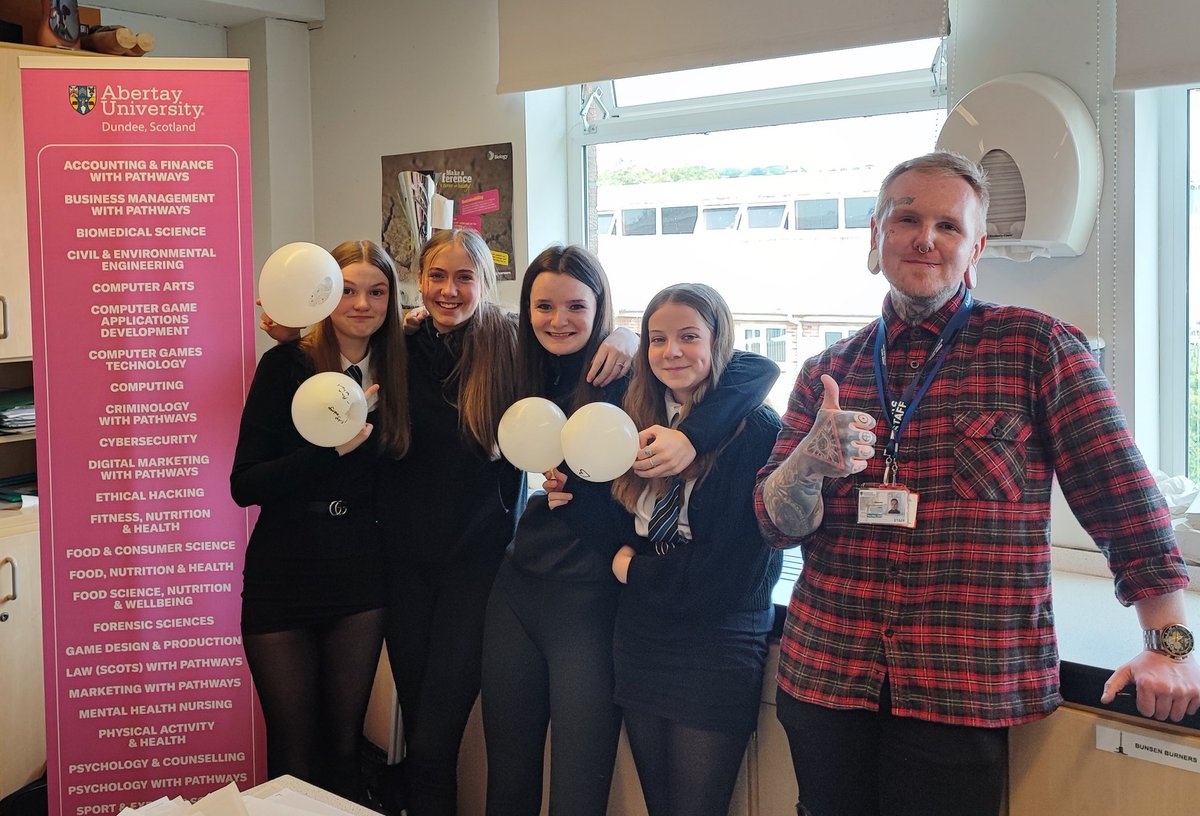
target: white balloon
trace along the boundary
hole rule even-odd
[[[498,431],[498,440],[501,452],[515,466],[527,472],[541,473],[558,466],[563,460],[561,432],[567,420],[562,410],[550,400],[539,397],[530,397],[518,401],[508,408],[500,420]]]
[[[335,447],[351,440],[365,425],[368,411],[366,399],[362,388],[354,379],[340,372],[321,372],[310,377],[301,384],[293,397],[291,411],[293,422],[298,432],[309,442],[320,447]]]
[[[284,326],[300,328],[320,322],[334,311],[341,299],[344,281],[341,270],[333,256],[322,247],[306,242],[293,242],[285,245],[274,251],[264,264],[259,277],[259,295],[264,313],[275,322]]]
[[[590,481],[597,482],[611,481],[627,471],[632,466],[638,451],[638,431],[632,419],[619,407],[603,402],[595,402],[582,407],[569,418],[563,427],[561,437],[564,457],[573,474]]]

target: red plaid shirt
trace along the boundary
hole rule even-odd
[[[1050,584],[1050,490],[1056,472],[1072,509],[1109,560],[1119,599],[1126,604],[1187,586],[1187,574],[1176,546],[1166,506],[1129,434],[1110,388],[1077,329],[1034,310],[979,302],[905,430],[898,450],[899,482],[920,493],[916,529],[856,524],[858,488],[882,481],[882,448],[888,432],[874,377],[873,345],[879,321],[807,362],[798,376],[772,457],[759,475],[759,485],[807,434],[822,397],[820,375],[827,372],[839,383],[841,408],[867,412],[879,420],[877,452],[864,472],[823,484],[823,525],[804,539],[788,537],[773,526],[756,491],[757,513],[769,543],[777,549],[802,545],[805,566],[794,588],[781,645],[779,685],[797,699],[829,707],[876,709],[885,673],[890,679],[893,711],[898,715],[969,726],[1005,726],[1040,718],[1061,703]],[[890,399],[896,399],[923,363],[961,299],[960,294],[918,328],[905,326],[885,298]]]

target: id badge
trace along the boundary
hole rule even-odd
[[[858,502],[858,523],[865,524],[900,526],[908,528],[915,528],[919,493],[897,484],[887,485],[866,485],[860,488]]]

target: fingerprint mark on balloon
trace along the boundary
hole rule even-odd
[[[315,290],[309,295],[309,306],[318,306],[328,300],[332,292],[333,282],[331,277],[326,276]]]

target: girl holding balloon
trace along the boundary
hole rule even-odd
[[[388,606],[385,627],[388,654],[402,715],[405,750],[403,763],[385,769],[375,790],[383,806],[412,816],[453,815],[457,808],[457,760],[462,736],[479,691],[483,615],[491,584],[524,503],[524,475],[498,456],[496,433],[501,414],[515,399],[516,320],[495,303],[497,276],[490,249],[476,232],[455,229],[437,231],[421,248],[419,282],[423,305],[405,320],[407,360],[405,405],[413,430],[405,456],[380,456],[373,505],[383,536],[383,579]],[[637,341],[630,331],[621,339],[598,350],[588,377],[601,384],[627,368]],[[262,327],[278,341],[294,340],[300,331],[279,325],[264,313]]]
[[[780,427],[780,417],[769,407],[761,404],[711,452],[700,456],[676,478],[643,480],[627,473],[613,482],[613,494],[625,511],[616,520],[620,549],[612,560],[612,572],[622,584],[615,629],[615,698],[623,711],[625,726],[650,816],[725,816],[745,749],[757,721],[768,635],[773,621],[771,591],[781,572],[781,554],[764,545],[755,516],[753,494],[756,474],[769,457]],[[637,424],[664,422],[675,413],[685,418],[707,401],[732,358],[733,319],[721,294],[705,284],[678,284],[656,294],[643,314],[640,349],[623,406]]]
[[[241,506],[260,505],[260,513],[248,544],[245,562],[242,619],[244,648],[266,721],[269,776],[289,773],[359,802],[364,800],[358,760],[359,739],[383,636],[385,599],[380,542],[375,525],[373,478],[376,456],[402,457],[410,445],[405,349],[395,269],[386,252],[369,241],[348,241],[321,256],[341,269],[343,290],[332,312],[299,342],[282,344],[263,354],[247,396],[230,480],[233,499]],[[319,427],[305,429],[308,439],[293,425],[293,401],[303,383],[319,372],[339,372],[357,364],[371,400],[368,421],[351,439],[334,444]]]
[[[402,766],[385,781],[384,800],[393,808],[402,803],[410,816],[455,814],[458,754],[463,733],[479,692],[484,613],[493,580],[525,503],[525,475],[500,457],[496,434],[502,414],[517,397],[517,322],[494,302],[498,282],[490,248],[476,232],[462,230],[437,231],[420,252],[420,286],[425,315],[408,338],[410,414],[414,433],[407,457],[383,463],[379,488],[379,512],[385,536],[389,598],[387,646],[402,713],[406,753]],[[586,353],[592,381],[605,382],[627,367],[637,340],[627,331],[615,346],[592,344]]]
[[[552,722],[550,801],[552,812],[602,816],[606,811],[620,726],[620,713],[613,700],[612,641],[619,588],[610,568],[616,547],[611,521],[615,513],[609,485],[573,477],[570,495],[563,492],[566,479],[557,461],[524,464],[547,469],[546,494],[532,496],[491,591],[484,638],[483,715],[488,761],[488,815],[537,814],[541,805],[543,757],[548,724]],[[585,365],[612,327],[613,317],[607,278],[597,258],[578,246],[552,246],[532,261],[522,283],[519,320],[518,361],[521,394],[550,398],[566,415],[597,401],[620,404],[628,380],[622,378],[601,389],[586,380]],[[657,477],[680,472],[699,451],[707,454],[729,436],[746,414],[758,407],[778,375],[778,367],[761,356],[740,354],[727,364],[720,384],[677,431],[653,422],[640,434],[638,476]],[[569,462],[577,474],[610,457],[598,437],[595,450],[582,450],[584,462]]]

